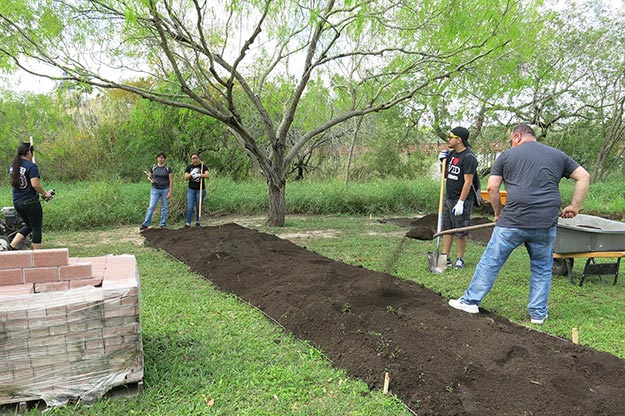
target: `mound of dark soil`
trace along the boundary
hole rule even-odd
[[[167,251],[213,282],[222,290],[233,293],[259,308],[297,336],[310,341],[326,354],[336,366],[365,381],[372,388],[382,389],[385,371],[391,372],[390,390],[420,415],[567,415],[622,415],[625,410],[625,362],[612,355],[573,344],[568,341],[517,325],[486,311],[476,316],[452,309],[441,296],[417,284],[386,274],[352,266],[320,256],[285,240],[233,224],[220,226],[184,229],[150,229],[143,233],[148,244]]]

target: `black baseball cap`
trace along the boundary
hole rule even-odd
[[[451,131],[451,135],[452,134],[462,139],[463,143],[466,147],[471,147],[469,141],[469,133],[468,129],[465,128],[460,126],[456,126],[458,127],[454,127]]]

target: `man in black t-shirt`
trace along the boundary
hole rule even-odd
[[[465,227],[470,225],[475,196],[471,188],[475,176],[477,172],[478,161],[470,149],[469,138],[469,132],[466,128],[458,126],[452,129],[448,137],[448,147],[450,151],[440,152],[439,159],[447,159],[446,166],[446,196],[443,208],[442,219],[442,230]],[[453,267],[460,269],[464,268],[464,257],[468,232],[455,233],[455,235],[443,235],[443,255],[447,255],[447,267],[451,266],[450,252],[454,237],[456,241],[457,257]]]

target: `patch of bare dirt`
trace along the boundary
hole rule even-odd
[[[326,230],[313,230],[305,232],[291,233],[281,233],[275,234],[280,238],[290,240],[304,240],[310,238],[337,238],[339,235],[339,231],[331,229]]]
[[[101,231],[97,231],[97,239],[91,245],[97,246],[100,245],[106,245],[122,243],[130,243],[136,245],[144,245],[144,239],[137,232],[138,227],[134,226],[130,227],[122,227],[114,229]]]
[[[492,416],[516,415],[567,416],[621,416],[625,407],[625,362],[614,356],[572,343],[513,323],[487,311],[474,316],[452,309],[440,295],[420,285],[386,274],[352,266],[320,256],[289,241],[235,224],[225,224],[217,226],[183,229],[150,229],[143,233],[148,245],[165,250],[223,290],[234,294],[262,310],[298,337],[308,340],[327,355],[337,367],[343,368],[352,376],[362,379],[373,389],[382,389],[384,372],[391,373],[390,390],[419,415],[469,415]],[[196,250],[187,250],[191,244]]]
[[[145,242],[144,238],[138,232],[138,226],[121,226],[115,228],[104,230],[90,230],[81,232],[79,238],[75,238],[73,235],[69,236],[64,233],[55,233],[51,237],[45,236],[45,244],[51,243],[55,245],[69,248],[71,253],[71,248],[76,246],[83,247],[95,247],[121,243],[127,243],[138,246],[143,246]]]

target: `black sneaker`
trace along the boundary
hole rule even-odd
[[[141,232],[147,230],[149,227],[143,224],[141,224],[139,228],[140,233]]]
[[[465,264],[462,258],[457,258],[454,266],[456,270],[457,269],[463,269],[465,266]]]
[[[200,223],[196,223],[195,225],[196,227],[200,227],[201,226]]]

